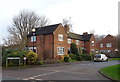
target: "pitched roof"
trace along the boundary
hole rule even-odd
[[[83,39],[79,34],[74,34],[76,33],[69,32],[68,34],[68,38],[80,40],[84,40]]]
[[[80,35],[83,39],[83,41],[89,41],[91,37],[93,34],[86,34],[84,35]]]
[[[69,32],[68,34],[68,38],[70,38],[80,40],[85,41],[89,41],[91,37],[93,34],[89,34],[81,35]]]
[[[47,26],[35,28],[36,30],[36,35],[42,35],[45,34],[43,35],[48,34],[52,34],[55,30],[61,23],[57,24]],[[30,32],[28,36],[32,36],[32,32]]]

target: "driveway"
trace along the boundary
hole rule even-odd
[[[101,68],[112,65],[118,64],[118,61],[114,61],[102,62],[84,61],[80,61],[82,62],[77,62],[66,64],[55,64],[43,66],[37,66],[29,68],[15,69],[5,69],[1,70],[3,71],[2,75],[3,80],[110,80],[106,78],[97,72],[101,69]]]

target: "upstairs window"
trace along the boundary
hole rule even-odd
[[[63,41],[63,34],[58,34],[58,41]]]
[[[100,47],[101,48],[103,48],[103,44],[101,42]]]
[[[31,42],[36,42],[36,36],[31,36]]]
[[[112,47],[112,44],[111,43],[107,43],[106,46],[107,47]]]
[[[57,47],[57,51],[58,55],[64,55],[64,47]]]
[[[76,40],[76,44],[78,45],[79,44],[79,40]]]
[[[81,44],[84,45],[84,42]]]
[[[68,43],[71,44],[71,39],[68,39]]]
[[[94,46],[94,41],[92,41],[92,46]]]

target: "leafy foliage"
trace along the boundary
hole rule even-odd
[[[71,53],[74,54],[78,55],[78,51],[77,47],[75,43],[72,43],[71,46]]]
[[[29,52],[25,55],[27,59],[27,63],[30,64],[35,64],[35,63],[37,59],[37,54],[32,51],[27,51]]]

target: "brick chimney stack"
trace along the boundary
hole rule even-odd
[[[83,35],[87,35],[88,33],[89,32],[84,32]]]
[[[64,27],[66,32],[68,33],[70,29],[69,30],[69,25],[65,25]]]

